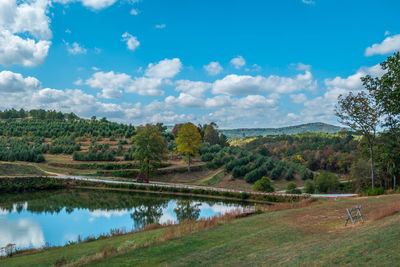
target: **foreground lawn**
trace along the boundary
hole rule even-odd
[[[271,212],[235,220],[230,223],[219,225],[207,231],[196,233],[172,240],[161,242],[145,247],[129,251],[119,256],[111,256],[89,263],[93,266],[172,266],[183,265],[196,266],[200,265],[219,266],[281,265],[286,266],[319,266],[336,265],[367,266],[384,266],[395,265],[400,262],[400,214],[398,213],[374,220],[371,219],[378,210],[393,203],[400,203],[400,195],[340,200],[332,202],[324,201],[305,208]],[[82,256],[97,253],[107,246],[117,246],[128,240],[134,240],[137,244],[144,242],[162,234],[164,229],[150,231],[62,248],[50,249],[45,252],[28,255],[22,255],[0,261],[0,266],[12,266],[49,265],[64,256],[69,262]],[[366,222],[351,226],[344,227],[345,209],[359,204],[363,206]]]

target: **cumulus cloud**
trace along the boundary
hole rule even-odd
[[[102,89],[102,93],[99,97],[108,98],[121,98],[122,93],[121,89],[129,85],[131,81],[131,77],[125,73],[119,74],[115,73],[112,71],[106,73],[101,71],[102,72],[97,72],[92,75],[92,77],[85,81],[86,84],[93,88],[97,88]]]
[[[87,53],[87,49],[86,49],[82,46],[76,42],[72,43],[72,45],[66,42],[65,45],[66,43],[68,53],[74,55],[81,54],[85,54]]]
[[[23,76],[22,75],[18,73],[14,73],[10,71],[3,71],[1,72],[0,73],[0,93],[11,93],[27,91],[33,91],[38,89],[41,87],[40,83],[36,78],[32,77],[23,78]]]
[[[368,47],[367,48],[365,52],[365,56],[380,55],[382,55],[395,52],[400,50],[400,34],[396,34],[398,35],[389,36],[387,37],[380,43],[373,44],[372,46]]]
[[[138,46],[139,48],[140,42],[136,39],[138,38],[134,36],[127,32],[126,31],[123,35],[122,33],[122,41],[126,42],[127,48],[132,51],[134,51]]]
[[[241,56],[238,56],[236,57],[232,59],[231,59],[230,63],[237,69],[239,69],[245,65],[246,63],[245,59]]]
[[[217,75],[223,71],[223,69],[219,62],[210,62],[209,64],[204,66],[204,68],[209,75]]]
[[[207,90],[211,88],[211,83],[209,83],[198,81],[180,80],[175,83],[177,85],[175,90],[181,92],[178,97],[169,96],[165,99],[165,103],[177,105],[185,107],[204,107],[204,94]]]
[[[325,79],[326,91],[320,96],[304,101],[304,105],[305,109],[300,112],[304,122],[309,122],[322,121],[326,122],[337,123],[337,120],[334,114],[334,109],[337,102],[337,97],[341,94],[348,94],[350,91],[357,92],[364,90],[361,78],[367,75],[370,75],[374,77],[381,77],[384,73],[379,64],[369,67],[362,67],[353,74],[346,77],[342,77],[338,76],[332,79]]]
[[[47,56],[51,43],[50,41],[40,40],[42,41],[36,41],[33,39],[28,38],[24,39],[17,35],[12,35],[9,31],[3,30],[0,33],[0,64],[6,66],[13,65],[34,66],[42,63]]]
[[[289,93],[301,90],[310,90],[315,89],[317,85],[317,81],[313,79],[311,72],[307,71],[303,74],[299,74],[294,77],[282,77],[273,75],[266,77],[262,76],[238,75],[234,74],[228,75],[222,79],[214,82],[212,89],[214,94],[242,95],[255,94],[259,94],[264,92],[285,93]]]
[[[45,245],[45,241],[43,231],[40,226],[37,222],[26,219],[12,220],[2,219],[0,222],[0,247],[4,247],[8,244],[15,244],[17,248],[28,248],[30,247],[39,248]]]
[[[245,127],[254,127],[264,125],[266,121],[275,121],[279,120],[279,113],[277,109],[277,104],[276,100],[260,95],[250,95],[240,98],[234,98],[227,96],[218,96],[206,100],[206,107],[211,108],[215,108],[215,111],[209,113],[201,118],[205,121],[215,121],[221,125],[228,126],[232,125],[236,127],[239,124]]]
[[[0,2],[0,64],[6,66],[13,65],[34,66],[40,64],[47,57],[49,48],[52,43],[48,40],[53,36],[49,27],[50,21],[46,14],[49,2],[46,0],[40,0],[25,2],[21,2],[14,0],[5,0]]]
[[[171,106],[164,102],[154,101],[149,104],[145,105],[141,103],[124,103],[118,104],[102,102],[94,96],[86,93],[78,89],[67,89],[63,90],[50,88],[43,88],[38,80],[33,77],[24,77],[20,74],[6,71],[0,72],[0,97],[3,101],[0,102],[0,109],[21,108],[28,109],[52,109],[68,113],[73,112],[80,116],[89,118],[94,115],[107,118],[119,122],[138,124],[162,122],[169,123],[191,121],[195,121],[196,117],[191,114],[176,114]],[[122,83],[128,81],[128,85],[131,85],[132,79],[116,73],[108,74],[104,73],[93,77],[98,78],[98,81],[92,80],[89,82],[94,86],[99,86],[102,84],[97,82],[101,79],[109,78],[113,81],[108,81],[107,86],[111,88],[115,88],[119,86],[118,81],[114,81],[114,77]],[[144,83],[146,87],[149,83]],[[159,79],[157,78],[147,78],[150,79]]]
[[[182,67],[182,64],[179,58],[174,58],[172,59],[164,59],[157,63],[150,63],[147,68],[145,72],[145,75],[149,77],[156,78],[171,78],[177,75],[180,71]]]
[[[290,97],[292,102],[298,104],[304,103],[307,99],[306,95],[302,93],[298,94],[291,94]]]

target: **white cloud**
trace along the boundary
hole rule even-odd
[[[291,94],[290,97],[292,102],[298,104],[305,103],[303,102],[307,101],[307,98],[305,94],[299,93],[301,94]]]
[[[400,50],[400,34],[396,34],[398,35],[389,36],[385,38],[382,42],[382,43],[373,44],[372,46],[367,48],[365,52],[365,56],[380,55],[382,55],[395,52]]]
[[[138,46],[139,48],[140,42],[136,39],[138,38],[134,36],[127,32],[125,32],[122,36],[122,41],[126,42],[127,48],[132,51],[134,51]]]
[[[163,95],[164,93],[162,86],[164,81],[160,78],[138,77],[137,76],[125,89],[125,91],[129,93],[136,93],[140,95],[144,95],[157,96]]]
[[[296,65],[296,69],[300,71],[310,71],[311,69],[311,65],[307,65],[300,62],[296,64],[294,65]]]
[[[86,84],[93,88],[98,88],[102,89],[101,97],[106,98],[117,98],[121,97],[122,93],[121,89],[128,86],[131,82],[131,77],[125,73],[119,74],[115,73],[112,71],[106,73],[104,72],[97,72],[92,75],[92,77],[86,80]]]
[[[214,82],[212,90],[214,94],[243,95],[259,94],[264,92],[285,93],[289,93],[301,90],[310,90],[315,89],[317,85],[317,81],[313,79],[311,72],[307,71],[303,74],[299,74],[294,77],[282,77],[273,75],[266,77],[260,76],[238,75],[234,74],[228,75],[222,79]]]
[[[133,8],[132,8],[130,12],[130,14],[135,16],[139,14],[139,11],[137,9]]]
[[[0,103],[0,109],[21,108],[28,109],[52,109],[68,113],[73,112],[78,115],[88,118],[94,115],[100,117],[104,117],[119,122],[139,124],[161,122],[170,123],[190,121],[194,121],[196,117],[190,114],[175,114],[171,106],[163,102],[154,101],[147,105],[136,103],[131,104],[125,103],[120,104],[106,103],[101,102],[94,96],[86,93],[78,89],[73,90],[71,89],[62,90],[49,88],[42,88],[39,81],[33,77],[23,77],[21,74],[4,71],[0,73]],[[121,81],[128,80],[123,76],[119,76],[115,74]],[[110,82],[110,87],[117,86]],[[148,86],[147,81],[144,85]],[[158,79],[156,78],[147,78],[150,79]],[[131,85],[132,81],[127,84]],[[95,86],[95,81],[92,81]],[[139,88],[138,91],[143,90]]]
[[[229,62],[237,69],[239,69],[245,65],[246,63],[245,59],[241,56],[238,56],[234,58]]]
[[[340,88],[344,89],[349,90],[361,89],[362,85],[361,77],[368,75],[379,77],[383,75],[384,73],[379,64],[378,64],[371,67],[363,67],[359,69],[356,73],[345,78],[338,76],[333,79],[325,79],[325,85],[329,88]]]
[[[40,226],[37,222],[26,219],[11,220],[3,219],[0,222],[0,247],[4,247],[8,244],[15,244],[17,248],[28,248],[30,247],[39,248],[45,245],[45,241],[43,231]]]
[[[207,90],[210,89],[212,84],[210,83],[200,81],[180,80],[179,80],[175,82],[177,86],[176,89],[177,91],[181,91],[197,97],[202,97]]]
[[[14,0],[4,0],[0,2],[0,64],[5,66],[12,65],[34,66],[40,64],[47,56],[51,42],[47,40],[53,37],[49,26],[50,20],[46,14],[49,2],[46,0],[39,0],[26,2],[22,2]]]
[[[87,53],[87,49],[86,49],[82,46],[76,42],[72,43],[72,45],[66,42],[65,45],[66,43],[68,53],[74,55],[81,54],[85,54]]]
[[[81,79],[77,79],[79,80],[76,80],[73,84],[77,86],[79,86],[83,84],[83,80]]]
[[[23,78],[23,76],[22,75],[18,73],[14,73],[10,71],[4,71],[0,72],[0,93],[11,93],[35,90],[39,89],[41,87],[40,83],[36,78],[32,77]]]
[[[158,24],[154,26],[156,27],[155,28],[159,29],[163,29],[166,28],[166,24]]]
[[[42,63],[47,56],[51,43],[50,41],[40,40],[42,41],[36,41],[32,39],[28,38],[24,39],[17,35],[14,35],[9,32],[10,31],[2,30],[0,32],[0,64],[7,66],[16,64],[26,66],[34,66]]]
[[[182,67],[182,64],[179,58],[175,58],[171,59],[166,59],[162,60],[157,63],[150,63],[147,68],[145,72],[145,75],[149,77],[158,78],[171,78],[177,75],[180,71]]]
[[[334,109],[337,102],[337,99],[340,94],[347,94],[351,91],[356,92],[364,90],[362,82],[360,78],[369,75],[375,77],[379,77],[385,73],[378,64],[371,67],[363,67],[356,71],[357,72],[344,78],[338,76],[332,79],[325,79],[326,90],[323,95],[305,101],[304,104],[305,109],[300,112],[303,122],[308,122],[323,121],[337,124],[337,119],[334,114]]]
[[[204,68],[209,75],[217,75],[223,71],[223,69],[219,62],[210,62],[209,64],[204,66]]]
[[[100,10],[109,7],[114,4],[118,0],[54,0],[52,1],[57,2],[62,4],[66,4],[76,2],[81,2],[83,6],[87,7],[94,10]]]

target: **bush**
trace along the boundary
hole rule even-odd
[[[248,165],[244,165],[242,166],[237,166],[232,170],[232,174],[233,178],[236,178],[241,177],[245,175],[250,171],[251,167]]]
[[[339,186],[339,182],[337,176],[329,172],[325,171],[321,171],[319,175],[315,178],[315,186],[318,192],[321,193],[331,193],[336,192]]]
[[[366,194],[369,196],[375,196],[384,194],[385,192],[384,188],[380,187],[378,187],[373,189],[371,188],[370,188],[366,190]]]
[[[215,154],[213,153],[207,152],[209,153],[202,154],[201,156],[201,160],[205,162],[207,162],[212,161],[215,156]]]
[[[244,178],[248,183],[253,183],[262,178],[267,172],[267,168],[265,166],[261,166],[261,167],[255,169],[246,174]]]
[[[304,186],[304,192],[310,194],[316,193],[315,192],[315,186],[314,182],[310,180],[306,180]]]
[[[257,183],[254,184],[253,188],[255,191],[268,192],[274,192],[275,190],[273,186],[271,185],[271,181],[268,177],[264,176],[259,180],[255,182]]]
[[[272,171],[270,175],[271,179],[275,180],[279,179],[283,170],[283,167],[281,165],[277,165]]]
[[[286,189],[286,193],[291,194],[301,194],[301,190],[297,188],[297,185],[293,182],[291,182],[287,184]]]

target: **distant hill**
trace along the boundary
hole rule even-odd
[[[312,123],[304,124],[293,126],[278,128],[249,128],[227,129],[220,129],[219,131],[224,134],[229,138],[245,137],[262,136],[273,135],[292,134],[296,134],[310,132],[314,132],[335,133],[345,128],[324,123],[318,122],[316,123]]]

